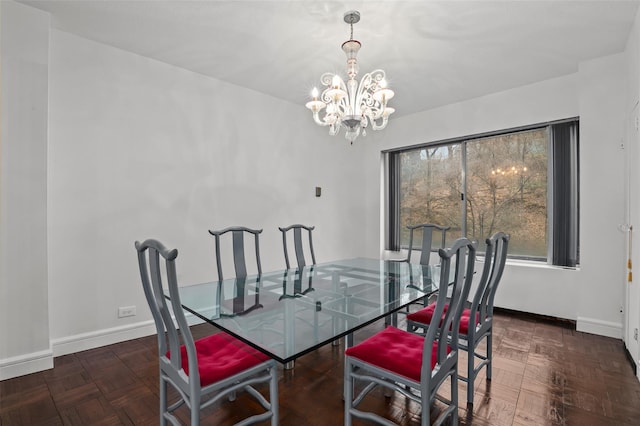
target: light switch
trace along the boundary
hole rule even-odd
[[[320,197],[321,195],[321,187],[316,187],[315,189],[315,193],[316,197]]]

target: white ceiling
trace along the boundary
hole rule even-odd
[[[302,105],[307,101],[310,88],[319,85],[319,76],[326,71],[345,73],[346,59],[339,46],[349,38],[349,26],[342,21],[345,11],[355,9],[361,12],[361,21],[354,26],[354,37],[363,44],[358,57],[361,75],[376,68],[383,68],[397,96],[390,102],[399,116],[575,72],[582,61],[623,51],[638,9],[639,1],[579,1],[518,1],[426,1],[311,1],[127,0],[18,0],[51,13],[53,27]]]

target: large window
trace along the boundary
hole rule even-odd
[[[510,257],[538,260],[564,266],[577,266],[578,260],[578,120],[565,121],[453,140],[389,152],[389,229],[388,248],[396,250],[409,244],[407,226],[425,223],[433,223],[452,227],[447,234],[447,244],[463,234],[482,243],[497,230],[511,234],[509,253]]]

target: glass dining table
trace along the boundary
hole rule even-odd
[[[295,359],[328,343],[335,342],[346,336],[349,346],[354,331],[383,318],[394,319],[395,313],[408,305],[437,292],[439,283],[439,265],[424,266],[401,261],[356,258],[342,260],[251,276],[241,279],[228,279],[180,287],[180,303],[186,311],[241,340],[289,368]]]

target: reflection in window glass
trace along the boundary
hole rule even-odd
[[[467,234],[469,238],[478,240],[483,246],[478,249],[485,250],[482,243],[496,231],[502,231],[511,234],[509,251],[511,255],[544,258],[547,254],[547,128],[508,134],[467,141],[467,168],[466,213]]]

